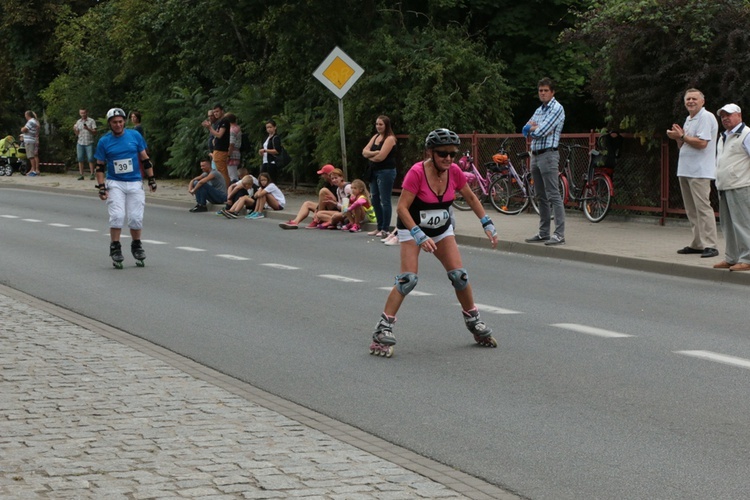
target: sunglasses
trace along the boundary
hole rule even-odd
[[[433,151],[438,157],[442,158],[451,157],[449,158],[454,158],[458,155],[458,151]]]

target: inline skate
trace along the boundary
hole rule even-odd
[[[145,263],[144,261],[146,257],[145,251],[144,251],[140,240],[133,240],[131,244],[131,251],[133,256],[136,261],[136,265],[139,267],[145,267]]]
[[[395,337],[393,335],[392,328],[397,318],[388,316],[383,312],[372,337],[372,342],[370,346],[370,354],[390,358],[393,354],[396,341]]]
[[[476,343],[484,347],[497,347],[497,341],[492,336],[492,330],[480,319],[479,312],[476,307],[469,311],[462,311],[465,323],[467,328],[472,334]]]
[[[118,269],[123,269],[123,263],[124,259],[121,248],[121,245],[119,241],[113,241],[110,245],[110,256],[113,262],[113,266]]]

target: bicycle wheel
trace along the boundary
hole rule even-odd
[[[560,194],[562,199],[563,205],[567,205],[570,199],[569,180],[563,175],[559,175],[559,186]]]
[[[455,208],[462,211],[467,211],[472,209],[459,191],[455,191],[455,198],[452,204]],[[472,191],[482,203],[484,195],[478,180],[474,179],[467,182]]]
[[[612,182],[606,175],[595,175],[587,187],[582,201],[584,214],[589,221],[596,223],[604,219],[610,208],[611,204]]]
[[[490,187],[490,201],[494,208],[500,212],[509,215],[515,215],[521,212],[528,206],[529,198],[524,194],[523,187],[519,185],[514,176],[497,178]]]
[[[538,196],[536,193],[534,182],[531,173],[526,173],[526,185],[527,191],[531,205],[536,213],[539,214],[539,205]]]

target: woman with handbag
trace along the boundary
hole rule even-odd
[[[391,126],[390,119],[384,115],[379,115],[376,120],[375,125],[377,132],[371,139],[361,153],[368,161],[368,169],[371,173],[370,178],[364,180],[370,182],[371,201],[375,211],[377,222],[377,229],[367,234],[381,238],[385,238],[389,235],[392,215],[392,207],[391,196],[397,173],[395,156],[396,150],[396,138]]]

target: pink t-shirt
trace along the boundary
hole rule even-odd
[[[409,212],[412,218],[428,236],[433,237],[445,232],[450,226],[450,215],[449,208],[455,197],[455,191],[462,189],[467,182],[462,170],[455,163],[451,165],[447,173],[447,184],[445,192],[439,197],[432,189],[427,181],[423,162],[418,162],[408,171],[402,183],[402,189],[415,194],[415,198],[409,208]],[[400,229],[410,229],[399,218],[396,225]]]

